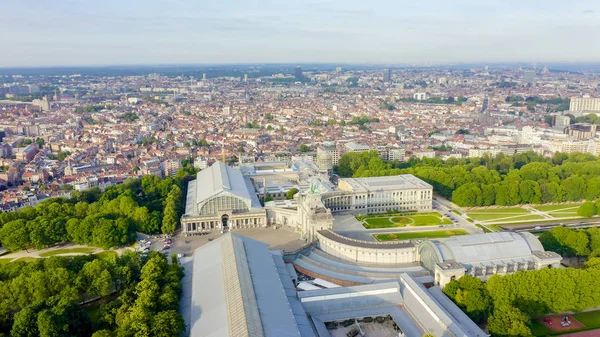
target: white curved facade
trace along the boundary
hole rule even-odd
[[[317,237],[319,244],[319,248],[330,255],[349,261],[359,263],[366,263],[382,265],[408,264],[418,261],[414,244],[410,242],[393,242],[389,243],[364,241],[351,239],[340,235],[330,231],[317,231]]]

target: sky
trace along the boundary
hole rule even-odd
[[[351,63],[417,65],[480,62],[600,62],[600,0],[426,0],[422,1],[382,0],[175,0],[0,0],[0,67],[162,64],[299,63]]]

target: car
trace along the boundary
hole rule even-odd
[[[172,244],[172,241],[171,240],[168,240],[164,243],[168,245]]]
[[[537,230],[541,229],[543,227],[539,226],[535,226],[534,228]]]
[[[162,247],[164,248],[162,249],[166,250],[171,248],[171,246],[170,245],[166,245]]]

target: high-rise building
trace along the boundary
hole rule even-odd
[[[247,82],[248,80],[248,74],[244,74],[244,82]]]
[[[570,106],[569,111],[600,111],[600,98],[594,98],[587,95],[582,96],[584,97],[575,97],[571,98],[570,102]]]
[[[338,67],[340,66],[336,67],[336,72],[342,72],[342,67]]]
[[[391,80],[391,69],[384,69],[383,76],[383,81],[386,82],[392,81]]]
[[[528,84],[531,84],[535,82],[535,72],[533,71],[525,71],[523,77],[523,81]]]
[[[298,65],[295,69],[295,78],[297,79],[301,79],[303,77],[302,68],[299,66]]]
[[[202,78],[203,81],[207,79],[206,73],[203,73]]]

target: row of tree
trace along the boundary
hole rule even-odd
[[[560,226],[548,231],[546,231],[538,238],[546,250],[553,251],[558,253],[564,256],[571,257],[577,256],[582,257],[595,257],[600,256],[600,230],[596,227],[585,229],[574,229]]]
[[[456,159],[452,158],[445,161],[438,159],[412,159],[406,162],[384,162],[375,151],[358,153],[347,153],[341,157],[339,165],[335,169],[337,174],[343,177],[361,177],[384,176],[402,174],[412,174],[430,183],[439,194],[451,198],[457,205],[466,207],[495,205],[504,206],[528,203],[543,203],[586,200],[595,200],[600,198],[600,160],[593,155],[576,153],[572,154],[557,153],[550,158],[531,152],[509,156],[500,154],[493,158],[488,155],[481,158]]]
[[[452,281],[445,286],[444,291],[468,316],[478,323],[487,322],[487,328],[493,336],[533,336],[530,327],[531,318],[538,317],[550,313],[561,313],[567,311],[580,311],[600,305],[600,294],[597,290],[600,285],[600,258],[593,258],[586,263],[583,269],[568,268],[560,269],[545,269],[530,271],[522,271],[507,275],[494,275],[485,284],[480,280],[469,275],[463,276],[457,281]]]
[[[133,242],[137,231],[151,234],[160,232],[173,233],[176,229],[184,209],[182,200],[183,196],[182,189],[187,187],[187,183],[195,172],[192,166],[180,170],[175,178],[160,179],[154,176],[146,176],[141,179],[129,180],[122,184],[107,188],[103,193],[97,187],[83,192],[73,191],[70,199],[56,198],[46,200],[34,207],[27,207],[14,212],[0,213],[0,241],[4,247],[12,251],[33,247],[40,249],[57,243],[66,241],[100,247],[107,249]]]

